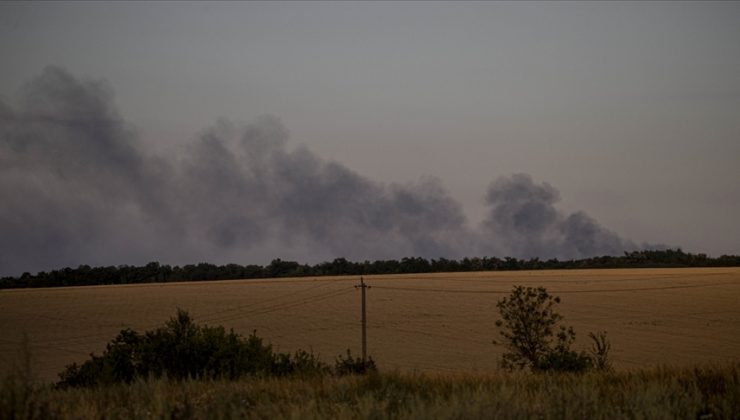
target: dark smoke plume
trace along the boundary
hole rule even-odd
[[[539,257],[580,258],[598,255],[616,255],[636,248],[635,244],[624,240],[614,233],[604,228],[582,211],[567,215],[562,213],[553,205],[560,199],[558,191],[547,183],[536,185],[528,174],[515,174],[509,177],[501,177],[490,185],[486,199],[491,208],[489,216],[484,222],[484,243],[488,243],[491,249],[499,249],[503,254],[526,258]]]
[[[417,183],[386,185],[368,180],[339,163],[323,160],[305,147],[288,148],[288,132],[276,117],[263,117],[246,126],[220,121],[203,131],[179,156],[152,156],[138,140],[136,132],[116,111],[111,87],[104,82],[76,78],[58,67],[49,67],[23,87],[16,107],[0,102],[0,275],[77,265],[138,264],[153,260],[179,264],[199,261],[222,262],[264,262],[276,257],[313,261],[343,257],[357,260],[419,256],[430,258],[484,255],[569,258],[618,253],[635,247],[581,212],[565,215],[554,207],[559,193],[547,183],[536,185],[527,174],[497,179],[488,190],[489,217],[477,231],[469,227],[459,203],[451,198],[436,179],[424,179]]]

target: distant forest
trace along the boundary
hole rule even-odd
[[[622,256],[605,256],[574,260],[550,260],[485,257],[466,258],[455,260],[442,258],[429,260],[418,257],[389,260],[354,262],[341,258],[312,265],[276,259],[266,266],[233,264],[217,265],[206,263],[173,266],[152,262],[143,266],[122,265],[118,266],[94,267],[83,265],[76,268],[67,268],[34,274],[24,273],[19,277],[4,277],[0,279],[0,289],[146,283],[237,279],[253,279],[339,275],[360,275],[492,271],[560,269],[702,267],[729,267],[740,266],[740,255],[725,255],[715,258],[702,254],[686,253],[680,249],[629,251]]]

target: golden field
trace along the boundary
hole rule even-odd
[[[491,342],[499,336],[494,323],[498,316],[496,301],[507,295],[513,285],[543,286],[563,300],[558,310],[579,334],[576,348],[587,347],[587,331],[607,330],[612,344],[611,360],[619,371],[661,365],[687,366],[698,363],[728,362],[740,360],[740,268],[708,268],[704,269],[639,269],[491,272],[367,276],[368,348],[381,370],[432,372],[495,372],[502,349]],[[127,327],[140,331],[160,326],[180,308],[188,310],[200,324],[223,325],[245,335],[255,331],[282,352],[301,348],[314,351],[329,363],[349,347],[355,355],[360,353],[360,291],[354,288],[360,277],[334,277],[168,283],[35,289],[0,290],[0,374],[18,361],[24,335],[28,338],[33,370],[39,380],[52,382],[67,363],[84,361],[90,352],[100,353],[119,330]]]

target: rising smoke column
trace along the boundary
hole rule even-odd
[[[76,78],[61,68],[51,66],[22,87],[16,106],[0,102],[0,276],[84,264],[96,265],[141,264],[154,260],[177,264],[205,261],[217,263],[263,263],[278,257],[311,262],[342,257],[358,260],[419,256],[430,258],[487,255],[523,257],[576,257],[620,253],[633,245],[604,228],[583,212],[565,215],[554,207],[560,196],[548,183],[537,185],[524,173],[497,179],[486,194],[491,214],[476,231],[469,226],[459,203],[450,197],[438,180],[429,177],[414,183],[388,185],[372,181],[337,162],[325,161],[304,146],[289,147],[288,132],[277,117],[264,116],[244,125],[219,120],[192,139],[178,156],[154,156],[140,143],[135,129],[118,114],[111,87],[103,81]]]
[[[207,130],[189,149],[180,173],[181,179],[176,184],[186,190],[182,197],[198,197],[190,208],[188,227],[199,232],[198,238],[216,247],[228,248],[236,244],[248,247],[277,240],[282,247],[304,247],[304,258],[332,258],[339,256],[358,259],[369,258],[396,258],[400,255],[450,255],[456,253],[455,239],[466,234],[465,218],[458,203],[451,199],[436,180],[428,179],[416,184],[386,186],[364,178],[339,163],[324,161],[305,147],[287,149],[287,132],[275,117],[262,117],[254,123],[238,128],[224,121]]]
[[[123,262],[147,257],[148,226],[144,221],[154,208],[160,207],[158,190],[162,188],[161,166],[141,154],[135,141],[135,133],[118,114],[112,100],[112,91],[106,83],[98,81],[78,80],[59,68],[49,67],[21,88],[18,106],[14,109],[6,104],[0,105],[0,191],[3,203],[0,207],[0,272],[17,274],[21,271],[91,262],[114,261]]]
[[[537,185],[528,174],[515,174],[508,177],[500,177],[489,186],[486,201],[491,208],[488,216],[483,223],[483,246],[498,250],[500,254],[523,258],[558,258],[562,259],[581,258],[602,255],[617,255],[637,247],[633,243],[622,239],[616,234],[606,229],[584,212],[578,212],[568,215],[557,209],[554,204],[560,200],[559,192],[547,182]]]

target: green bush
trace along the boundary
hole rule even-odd
[[[107,345],[106,350],[99,356],[92,354],[90,359],[81,365],[71,364],[60,375],[59,387],[90,386],[115,383],[129,383],[137,378],[162,377],[178,380],[193,378],[200,379],[234,379],[247,375],[277,376],[322,374],[329,372],[329,367],[311,353],[301,350],[292,355],[273,352],[271,345],[265,343],[254,332],[246,338],[220,327],[199,326],[195,324],[187,312],[178,309],[177,315],[169,320],[163,327],[141,334],[129,329],[121,331],[117,337]]]
[[[594,343],[590,355],[583,351],[578,352],[571,349],[576,334],[572,327],[567,327],[559,324],[563,317],[554,310],[555,306],[560,302],[560,298],[549,294],[544,287],[533,288],[531,287],[515,286],[508,298],[501,299],[497,304],[501,317],[496,323],[500,330],[500,335],[504,338],[507,351],[503,354],[501,365],[507,369],[528,369],[536,371],[584,372],[592,368],[609,371],[608,352],[610,348],[605,332],[593,333],[588,334]]]
[[[279,376],[317,376],[331,373],[329,366],[319,360],[318,356],[304,350],[298,349],[292,356],[286,353],[277,353],[273,361],[272,368],[272,374]]]
[[[366,360],[359,358],[354,358],[348,348],[345,356],[339,355],[335,362],[335,371],[338,376],[351,375],[364,374],[377,372],[377,367],[371,356]]]
[[[605,371],[611,371],[612,369],[611,363],[607,357],[611,347],[610,343],[607,338],[607,334],[604,330],[596,333],[590,332],[589,335],[593,342],[590,350],[593,367],[598,370]]]
[[[591,357],[583,352],[579,352],[568,349],[557,349],[548,353],[540,360],[538,368],[541,371],[571,372],[578,373],[584,372],[590,369],[593,365]]]

